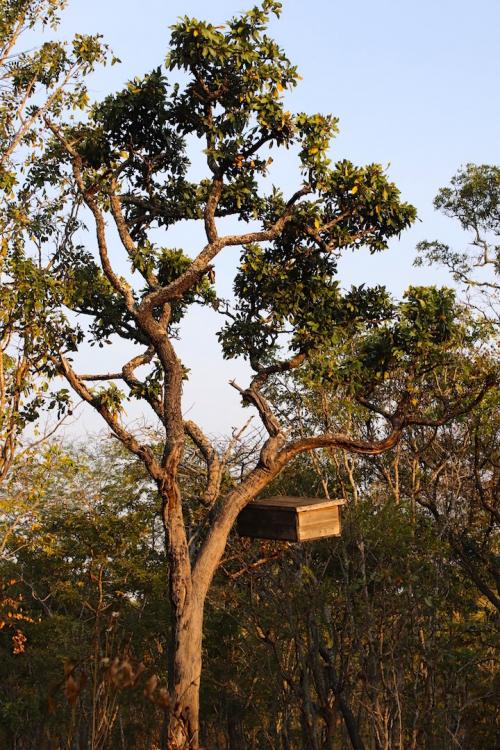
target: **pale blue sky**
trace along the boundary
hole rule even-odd
[[[330,112],[340,118],[340,134],[333,145],[332,158],[348,158],[359,164],[375,161],[389,166],[389,173],[407,199],[417,206],[420,221],[385,253],[372,258],[362,253],[348,256],[341,267],[343,283],[386,283],[398,296],[409,283],[447,283],[446,274],[412,268],[414,246],[422,238],[461,241],[453,222],[433,212],[432,201],[437,189],[446,184],[462,163],[498,163],[500,155],[498,82],[500,78],[499,34],[500,30],[500,0],[389,0],[346,2],[319,0],[285,0],[281,20],[272,22],[271,30],[304,77],[299,87],[287,100],[288,110]],[[171,23],[184,14],[222,23],[229,16],[252,6],[244,0],[214,0],[208,4],[195,0],[70,0],[59,34],[65,38],[76,32],[101,33],[123,63],[96,74],[91,81],[91,95],[100,98],[134,76],[146,72],[164,61]],[[247,417],[239,408],[237,395],[226,383],[235,374],[245,384],[245,368],[237,363],[222,363],[210,335],[217,327],[216,321],[194,314],[185,325],[185,338],[180,348],[193,372],[185,393],[185,407],[210,432],[224,433]],[[293,191],[298,177],[293,162],[280,164],[279,180],[283,189]],[[218,280],[225,294],[230,290],[232,261],[220,264]],[[192,235],[181,235],[188,251],[196,251],[202,236],[195,230]],[[97,362],[98,352],[92,349],[92,359],[81,368],[105,369],[105,363]],[[81,420],[81,429],[96,427],[100,424],[89,416]],[[215,387],[213,398],[207,395]]]

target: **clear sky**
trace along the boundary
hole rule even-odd
[[[340,117],[340,134],[333,144],[331,158],[348,158],[357,163],[379,162],[385,165],[405,198],[417,207],[420,221],[384,254],[371,257],[363,253],[349,254],[341,267],[342,283],[384,283],[398,296],[410,284],[447,283],[446,274],[413,268],[414,247],[420,239],[439,239],[457,243],[464,242],[453,222],[433,212],[432,201],[435,194],[465,162],[500,163],[499,51],[500,0],[358,0],[354,2],[331,0],[285,0],[281,20],[272,22],[271,32],[299,68],[303,80],[286,102],[291,111],[328,112]],[[168,45],[169,27],[182,14],[218,22],[253,5],[245,0],[213,0],[209,4],[193,0],[71,0],[58,35],[67,38],[76,32],[101,33],[123,63],[95,74],[90,85],[91,95],[97,99],[163,62]],[[217,328],[216,320],[196,314],[187,319],[180,350],[192,372],[185,391],[185,408],[208,432],[224,434],[245,420],[247,413],[240,410],[237,394],[226,383],[234,375],[245,385],[247,368],[237,362],[223,363],[211,335]],[[293,192],[298,178],[294,162],[280,166],[279,181],[284,190]],[[225,295],[231,290],[231,260],[218,268],[218,281]],[[98,352],[90,349],[88,361],[81,364],[82,369],[103,371],[109,362],[98,362]],[[196,252],[202,236],[197,232],[182,238],[189,253]],[[98,429],[100,422],[88,415],[81,418],[78,430]],[[175,245],[169,238],[164,244]]]

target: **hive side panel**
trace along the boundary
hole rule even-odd
[[[339,536],[341,532],[340,514],[338,506],[328,508],[324,508],[313,511],[301,512],[298,513],[298,537],[300,541],[310,540],[323,538],[331,536]]]
[[[296,515],[293,510],[285,509],[271,508],[263,509],[249,505],[239,514],[237,522],[237,528],[239,535],[254,538],[283,540],[290,541],[297,541],[298,539],[296,520]]]

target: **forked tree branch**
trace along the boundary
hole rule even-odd
[[[135,317],[136,307],[132,289],[123,277],[119,277],[115,272],[110,262],[106,238],[105,223],[103,215],[91,190],[85,187],[81,171],[81,158],[77,156],[73,158],[73,173],[79,190],[86,204],[94,216],[99,253],[102,268],[105,275],[112,286],[122,297],[129,312]]]
[[[156,482],[160,482],[162,478],[162,471],[150,447],[141,444],[121,423],[117,415],[96,398],[72,368],[69,362],[62,354],[52,359],[76,393],[99,413],[119,440],[133,453],[142,460],[151,476]]]
[[[134,375],[137,367],[150,363],[154,356],[155,350],[151,345],[145,352],[136,356],[124,364],[120,372],[97,374],[78,374],[77,376],[81,381],[92,382],[115,380],[122,380],[128,385],[131,390],[140,391],[141,396],[145,399],[162,422],[164,418],[163,405],[161,399],[154,397],[154,395],[148,392],[146,384]]]
[[[336,433],[299,439],[291,442],[280,449],[272,447],[273,437],[266,442],[271,446],[268,459],[265,465],[260,461],[241,483],[223,498],[216,508],[209,531],[200,549],[193,568],[193,586],[201,596],[205,595],[225,548],[227,536],[241,510],[269,484],[294,457],[302,453],[320,448],[338,448],[365,455],[378,455],[387,451],[396,445],[401,436],[402,426],[397,424],[386,437],[379,441],[371,441],[356,440],[342,433]]]
[[[103,215],[94,196],[96,186],[86,187],[82,173],[82,159],[74,147],[64,136],[60,130],[51,122],[49,118],[45,116],[44,120],[51,131],[63,146],[71,157],[73,175],[80,194],[93,215],[95,223],[99,254],[103,271],[106,277],[112,286],[122,297],[129,312],[135,317],[136,307],[132,288],[123,278],[118,276],[112,267],[109,257],[106,238],[105,223]]]
[[[240,235],[229,235],[218,238],[207,244],[192,262],[187,270],[176,279],[166,286],[147,295],[142,302],[139,309],[149,312],[154,308],[168,302],[182,298],[183,294],[194,286],[206,272],[211,261],[226,247],[271,241],[277,238],[287,222],[291,219],[293,207],[300,198],[309,193],[311,189],[309,185],[305,186],[296,192],[288,202],[282,215],[273,225],[270,229],[247,233]],[[212,223],[215,217],[208,215],[205,220],[209,227],[209,232],[213,230]],[[217,207],[215,203],[213,210]]]

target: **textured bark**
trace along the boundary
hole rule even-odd
[[[201,651],[203,616],[203,600],[197,596],[192,584],[191,566],[182,510],[181,494],[176,479],[177,470],[182,454],[182,443],[176,439],[179,426],[176,422],[169,424],[170,451],[163,453],[164,475],[162,481],[163,516],[169,565],[169,595],[172,621],[169,654],[169,668],[168,673],[170,700],[168,715],[165,750],[196,750],[199,746],[199,689],[201,669]],[[183,439],[183,427],[180,421],[180,434]]]
[[[189,748],[194,750],[199,747],[199,694],[202,657],[202,641],[203,605],[195,598],[190,598],[185,604],[182,611],[175,613],[172,636],[172,663],[170,671],[171,686],[170,690],[172,703],[169,714],[168,750]]]
[[[199,693],[202,651],[203,599],[199,598],[193,588],[189,555],[183,519],[180,493],[176,482],[166,482],[167,487],[163,500],[163,510],[169,565],[169,593],[172,620],[169,653],[169,666],[168,675],[170,699],[166,720],[167,724],[162,750],[196,750],[199,746]],[[178,457],[172,457],[175,466]]]
[[[200,570],[200,558],[191,574],[187,545],[178,544],[184,533],[180,503],[173,506],[171,496],[165,506],[165,515],[169,511],[165,520],[170,568],[170,596],[173,618],[170,653],[169,686],[172,703],[169,710],[166,746],[161,750],[196,750],[199,746],[199,693],[202,662],[202,632],[204,603],[209,586],[218,565],[239,507],[243,506],[259,492],[262,486],[270,482],[270,477],[266,473],[255,477],[245,492],[231,493],[230,499],[239,501],[225,504],[226,513],[221,514],[209,532],[210,544],[205,548],[201,563],[204,569]],[[178,513],[173,512],[178,506]]]

